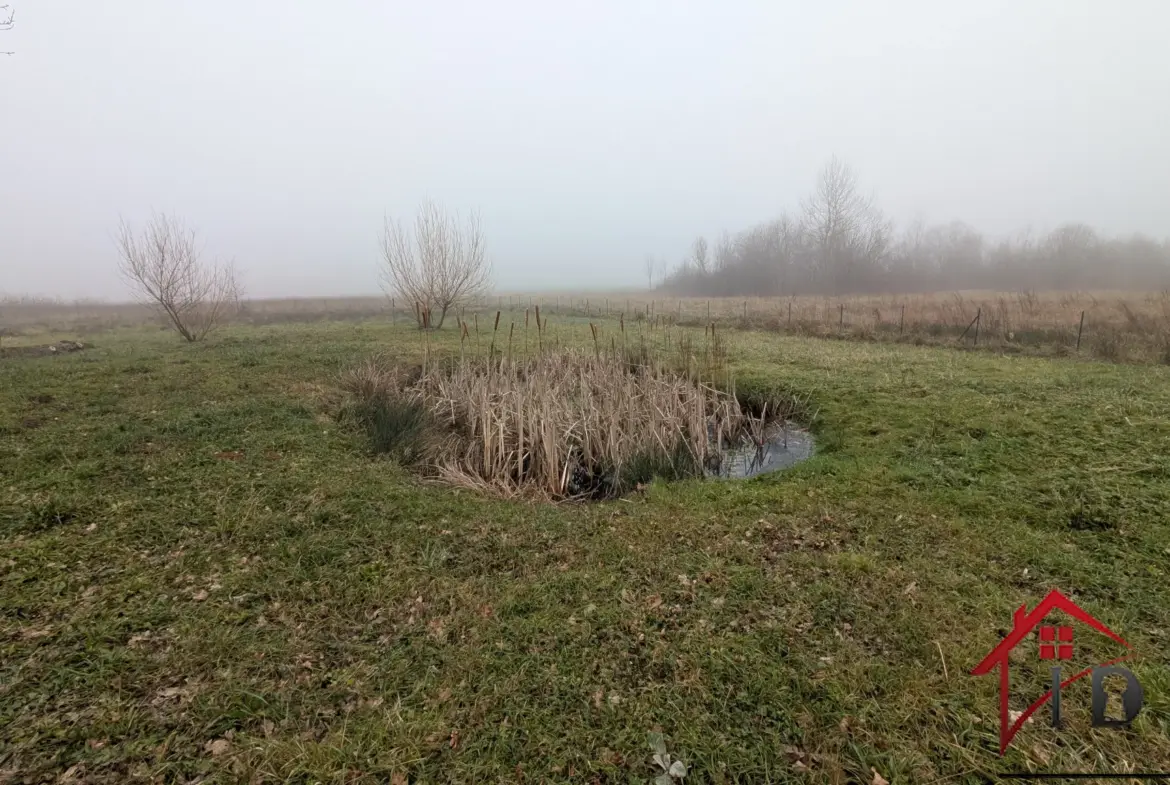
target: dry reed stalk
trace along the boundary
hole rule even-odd
[[[402,373],[386,373],[380,382],[373,365],[362,366],[350,388],[358,394],[378,392],[371,385],[396,386],[398,393],[420,402],[451,431],[431,458],[433,473],[444,480],[509,496],[531,491],[557,499],[619,487],[627,469],[640,461],[677,462],[700,471],[719,446],[756,432],[759,426],[742,411],[734,396],[701,382],[665,372],[656,361],[632,366],[618,353],[602,355],[596,340],[594,354],[553,350],[520,363],[509,357],[428,363],[420,379],[405,384]]]

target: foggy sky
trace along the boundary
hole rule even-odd
[[[963,220],[992,234],[1080,219],[1107,233],[1170,235],[1170,4],[1162,0],[904,0],[832,2],[631,0],[552,1],[334,0],[313,4],[292,0],[7,0],[16,10],[16,28],[0,35],[0,89],[0,293],[123,298],[110,237],[120,215],[139,222],[154,209],[178,213],[200,228],[209,256],[235,257],[250,297],[377,293],[377,236],[384,212],[407,217],[425,195],[456,209],[480,208],[500,288],[540,290],[644,284],[643,257],[650,252],[677,262],[695,235],[738,230],[796,205],[831,154],[850,162],[893,219]]]

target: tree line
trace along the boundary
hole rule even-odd
[[[1143,236],[1105,238],[1083,223],[1069,223],[1041,236],[1025,231],[1012,238],[992,241],[962,221],[933,226],[917,220],[898,231],[872,199],[861,192],[855,170],[835,157],[822,169],[815,189],[796,210],[732,235],[726,231],[711,245],[703,236],[695,240],[687,258],[661,280],[658,289],[671,294],[691,296],[794,295],[833,295],[987,289],[999,290],[1162,289],[1170,287],[1170,240],[1159,241]]]

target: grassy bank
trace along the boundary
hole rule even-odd
[[[380,351],[414,358],[421,343],[405,325],[358,323],[233,328],[206,345],[184,346],[152,329],[95,335],[97,347],[70,356],[0,360],[0,780],[68,776],[74,781],[537,782],[646,782],[654,776],[647,733],[662,732],[669,752],[691,768],[685,782],[873,781],[873,770],[891,782],[974,782],[1003,770],[1170,770],[1167,555],[1170,551],[1170,369],[746,334],[732,347],[732,361],[740,380],[800,391],[817,411],[818,456],[787,472],[746,482],[686,481],[603,503],[558,506],[498,500],[424,483],[369,452],[363,436],[334,420],[336,375],[355,358]],[[996,684],[966,674],[1009,627],[1013,609],[1059,587],[1133,643],[1147,704],[1131,731],[1089,730],[1087,693],[1065,693],[1068,728],[1057,734],[1041,716],[1023,730],[1004,761],[997,758]]]

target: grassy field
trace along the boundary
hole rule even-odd
[[[656,731],[690,770],[684,782],[980,782],[1009,770],[1170,770],[1170,585],[1165,567],[1170,549],[1170,368],[1035,358],[747,332],[735,334],[730,356],[739,378],[805,394],[816,414],[817,455],[791,470],[742,482],[654,483],[640,493],[604,503],[555,505],[491,499],[423,482],[370,453],[362,435],[338,422],[338,372],[375,351],[417,357],[420,335],[406,325],[367,321],[232,327],[203,345],[181,345],[173,334],[133,327],[94,335],[95,348],[65,356],[0,360],[0,782],[649,782],[656,774],[647,735]],[[1130,730],[1090,729],[1084,682],[1065,692],[1066,729],[1054,732],[1039,714],[1000,760],[995,679],[967,675],[1010,627],[1012,610],[1058,587],[1133,643],[1147,706]],[[1021,663],[1018,677],[1044,684],[1047,670]],[[459,351],[452,328],[431,343]]]
[[[518,321],[538,306],[553,319],[614,317],[695,326],[712,324],[792,335],[978,348],[991,351],[1049,356],[1079,356],[1115,362],[1170,364],[1170,292],[1034,292],[967,291],[892,295],[855,295],[840,297],[676,297],[645,291],[581,294],[533,293],[492,295],[470,305],[462,314],[469,322],[476,314],[485,325],[499,309]],[[69,303],[30,299],[0,298],[0,347],[41,343],[49,336],[74,339],[112,329],[163,325],[145,305],[106,303]],[[241,326],[389,319],[392,323],[412,321],[412,304],[376,296],[256,300],[247,300],[232,322]]]

